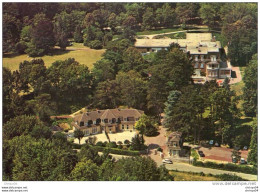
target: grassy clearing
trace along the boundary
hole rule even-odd
[[[178,31],[182,31],[184,29],[180,28],[169,28],[167,29],[153,30],[138,32],[137,31],[137,35],[149,35],[158,34],[172,32]]]
[[[213,176],[204,175],[200,175],[199,173],[180,172],[176,171],[171,171],[169,172],[173,177],[174,175],[174,180],[177,181],[220,181],[220,179]]]
[[[96,50],[85,47],[81,44],[74,43],[73,46],[69,47],[70,48],[84,48],[84,50],[66,50],[64,51],[57,49],[54,50],[52,55],[46,55],[42,57],[37,57],[43,59],[45,63],[46,67],[50,67],[52,63],[58,60],[64,60],[69,58],[73,58],[81,64],[83,64],[87,66],[91,69],[92,68],[94,63],[99,60],[101,59],[102,55],[105,51],[106,50]],[[19,69],[19,64],[25,60],[31,61],[30,60],[34,59],[25,54],[19,55],[14,54],[12,55],[8,55],[3,58],[3,66],[8,68],[13,71]]]

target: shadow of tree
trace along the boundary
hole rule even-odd
[[[235,71],[231,71],[231,77],[233,78],[237,78],[236,72]]]
[[[62,50],[58,48],[54,48],[50,53],[43,55],[35,57],[29,57],[32,58],[37,58],[45,56],[55,56],[62,55],[68,53],[72,51],[75,51],[73,50]],[[25,55],[24,54],[14,53],[4,53],[3,56],[3,58],[13,58],[21,55]]]
[[[157,132],[153,135],[149,136],[146,135],[146,137],[155,137],[161,134],[159,133],[161,132]]]
[[[155,149],[159,147],[161,147],[157,144],[149,144],[148,149],[151,150]]]
[[[3,53],[3,58],[12,58],[20,55],[22,54],[14,53]]]

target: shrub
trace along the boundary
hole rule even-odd
[[[40,49],[36,48],[36,46],[31,43],[26,44],[28,45],[27,50],[26,48],[25,53],[27,53],[30,57],[34,57],[43,56],[45,52],[45,51],[44,49]]]
[[[117,142],[118,145],[122,145],[123,143],[120,141]]]
[[[26,53],[25,52],[26,48],[27,50],[27,46],[26,42],[22,41],[18,42],[15,46],[16,51],[20,54]]]
[[[101,41],[97,40],[93,40],[95,41],[90,41],[88,44],[91,49],[102,49],[102,45]]]
[[[124,150],[116,148],[101,147],[99,146],[91,146],[94,148],[98,151],[101,152],[107,151],[112,154],[126,155],[129,156],[136,156],[140,155],[139,151],[134,151]]]
[[[159,147],[158,149],[157,147],[157,151],[163,152],[163,149]]]
[[[113,141],[109,143],[105,146],[112,148],[117,148],[117,146],[116,142]]]
[[[82,145],[76,143],[72,143],[73,150],[74,149],[81,149]]]
[[[122,149],[124,147],[122,145],[118,145],[118,149]]]
[[[130,143],[130,141],[129,140],[125,140],[124,143],[125,145],[129,145]]]
[[[108,143],[107,141],[104,141],[103,144],[104,147],[106,147]]]
[[[214,176],[221,179],[219,180],[226,181],[248,181],[236,175],[224,174],[219,174],[221,175],[216,175]]]
[[[96,146],[100,146],[103,147],[104,146],[102,141],[98,141],[96,144]]]

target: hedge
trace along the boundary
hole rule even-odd
[[[247,181],[249,180],[243,179],[243,178],[236,175],[224,174],[219,174],[221,175],[216,175],[214,176],[218,178],[222,181]]]
[[[204,163],[205,162],[198,161],[194,160],[196,161],[193,161],[193,165],[195,166],[211,168],[216,169],[226,170],[228,171],[239,172],[244,173],[257,175],[257,168],[255,167],[251,167],[244,165],[237,165],[229,163],[227,164],[220,164],[208,161]]]
[[[90,146],[100,152],[102,152],[106,150],[110,151],[109,152],[109,153],[114,154],[124,155],[131,156],[136,156],[140,155],[140,152],[138,151],[134,151],[126,150],[115,148],[104,147],[98,146]],[[85,144],[81,145],[76,143],[72,143],[73,149],[81,149],[81,147]]]
[[[114,154],[124,155],[131,156],[136,156],[140,155],[139,151],[134,151],[124,150],[116,148],[103,147],[97,146],[91,146],[95,149],[100,152],[102,152],[106,150],[110,151],[109,152],[109,153]]]
[[[73,150],[74,149],[81,149],[82,145],[76,143],[72,143]]]

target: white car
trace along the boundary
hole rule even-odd
[[[173,164],[172,160],[168,159],[163,159],[162,162],[166,164]]]
[[[240,164],[247,164],[246,160],[243,158],[240,159]]]

